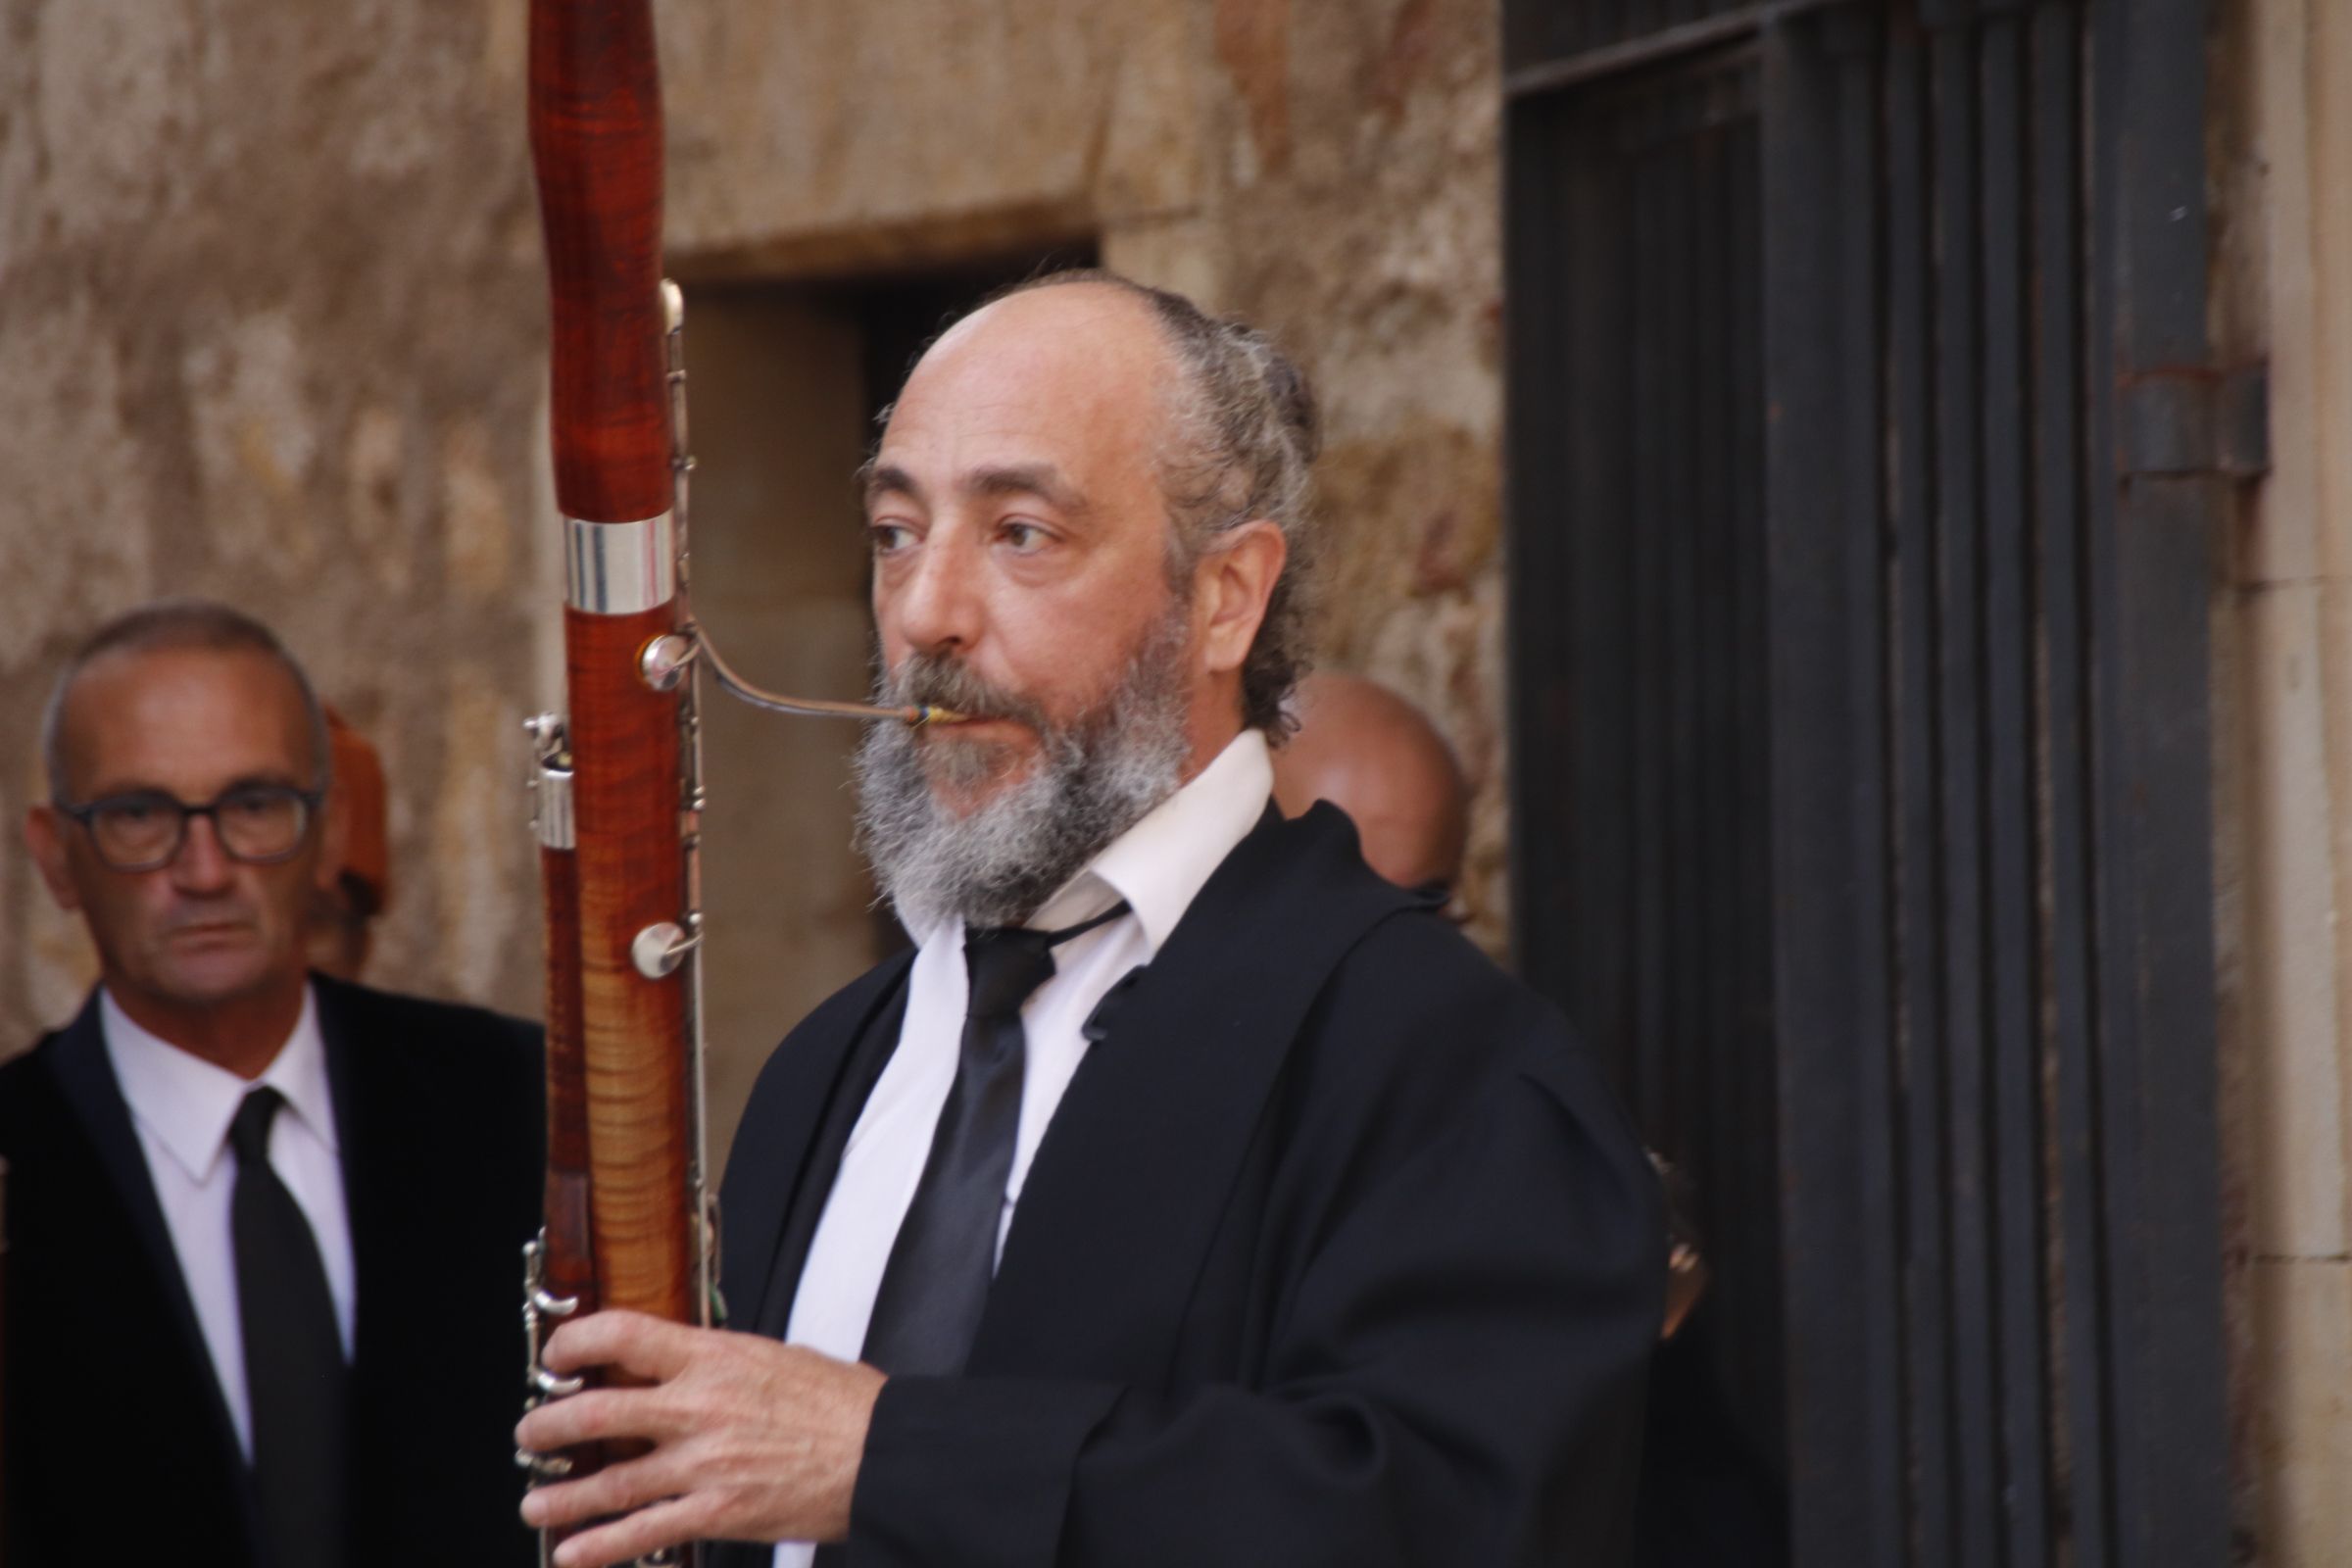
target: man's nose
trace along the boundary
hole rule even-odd
[[[886,633],[892,631],[912,650],[928,654],[967,653],[979,638],[986,617],[976,576],[979,560],[959,529],[937,528],[919,549],[905,574],[885,588],[880,612]]]
[[[185,823],[184,836],[177,855],[169,866],[173,885],[182,891],[196,893],[219,891],[232,880],[234,863],[221,845],[214,822],[210,816],[190,816]]]

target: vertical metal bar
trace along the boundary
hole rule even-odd
[[[2093,965],[2091,975],[2106,1211],[2107,1270],[2113,1291],[2110,1315],[2099,1324],[2101,1359],[2108,1365],[2116,1465],[2114,1552],[2124,1562],[2137,1564],[2153,1549],[2146,1497],[2144,1426],[2151,1402],[2132,1383],[2143,1308],[2132,1237],[2146,1227],[2145,1196],[2133,1175],[2133,1097],[2139,1005],[2123,783],[2131,774],[2126,749],[2127,717],[2113,684],[2120,673],[2117,543],[2122,479],[2115,466],[2114,382],[2121,362],[2116,259],[2123,249],[2112,185],[2122,156],[2117,29],[2130,24],[2125,6],[2093,2],[2085,44],[2090,171],[2087,184],[2090,320],[2086,323],[2088,456],[2084,612],[2089,668]]]
[[[1856,9],[1823,18],[1822,28],[1837,77],[1838,306],[1838,367],[1846,661],[1852,684],[1850,810],[1854,956],[1851,972],[1861,1224],[1857,1252],[1864,1308],[1858,1371],[1862,1387],[1859,1476],[1866,1499],[1869,1563],[1899,1564],[1905,1536],[1902,1423],[1901,1163],[1897,1137],[1890,985],[1884,935],[1889,919],[1886,620],[1882,499],[1884,480],[1881,237],[1876,218],[1880,195],[1878,40],[1874,19]]]
[[[1664,208],[1657,349],[1665,369],[1662,410],[1676,449],[1659,475],[1661,566],[1660,653],[1665,782],[1662,844],[1667,904],[1661,918],[1666,1034],[1660,1044],[1671,1054],[1667,1089],[1676,1149],[1688,1149],[1695,1143],[1701,1005],[1706,976],[1698,941],[1704,891],[1698,855],[1698,715],[1696,678],[1697,471],[1708,462],[1704,447],[1695,443],[1705,352],[1697,335],[1699,262],[1697,234],[1700,84],[1685,78],[1660,96],[1670,115],[1657,166]]]
[[[1753,173],[1735,126],[1710,126],[1700,132],[1701,174],[1695,240],[1694,336],[1710,373],[1694,374],[1696,480],[1694,577],[1699,751],[1697,860],[1702,867],[1699,940],[1694,964],[1704,1003],[1695,1071],[1701,1111],[1686,1160],[1721,1298],[1740,1301],[1777,1294],[1773,1264],[1756,1211],[1770,1207],[1747,1177],[1755,1144],[1770,1141],[1769,1117],[1753,1098],[1742,1096],[1740,943],[1741,939],[1738,802],[1747,784],[1740,755],[1735,676],[1743,656],[1735,608],[1740,591],[1736,493],[1742,478],[1736,447],[1736,403],[1742,393],[1732,372],[1735,336],[1755,324],[1736,314],[1734,264],[1740,182]],[[1731,1336],[1727,1396],[1739,1414],[1753,1414],[1755,1340],[1745,1333]]]
[[[1756,1196],[1743,1206],[1757,1287],[1743,1298],[1741,1411],[1755,1425],[1746,1435],[1776,1457],[1787,1452],[1787,1356],[1784,1309],[1791,1267],[1782,1247],[1779,1047],[1774,986],[1776,900],[1772,866],[1771,732],[1766,504],[1765,242],[1762,134],[1752,118],[1739,128],[1741,174],[1734,183],[1730,272],[1738,291],[1732,307],[1736,327],[1726,357],[1733,401],[1735,625],[1740,657],[1734,670],[1735,727],[1740,765],[1735,867],[1739,890],[1739,1045],[1731,1084],[1750,1135],[1740,1143],[1740,1190]]]
[[[2217,1125],[2207,627],[2211,534],[2222,518],[2215,477],[2125,475],[2095,486],[2093,596],[2101,712],[2094,767],[2101,867],[2097,915],[2104,1143],[2110,1214],[2119,1558],[2155,1567],[2224,1561],[2230,1546]],[[2093,0],[2092,90],[2099,162],[2092,231],[2103,244],[2094,352],[2120,375],[2206,363],[2206,230],[2203,180],[2205,0]],[[2112,381],[2095,376],[2093,452],[2115,452]]]
[[[1996,1386],[2000,1411],[2000,1469],[2007,1559],[2016,1568],[2042,1568],[2047,1560],[2047,1391],[2045,1375],[2040,1077],[2031,983],[2040,918],[2031,884],[2031,831],[2035,794],[2030,764],[2032,708],[2029,665],[2035,630],[2026,603],[2027,532],[2024,194],[2023,25],[2014,15],[1994,15],[1980,33],[1981,247],[1984,310],[1982,405],[1984,481],[1980,565],[1983,588],[1985,1017],[1990,1095]]]
[[[1585,795],[1589,726],[1607,745],[1606,712],[1581,712],[1583,687],[1614,663],[1610,649],[1591,647],[1585,614],[1561,615],[1550,594],[1561,583],[1580,597],[1589,591],[1580,519],[1606,514],[1607,432],[1568,413],[1585,408],[1592,316],[1587,304],[1604,270],[1596,259],[1608,238],[1578,219],[1592,165],[1581,157],[1568,103],[1555,99],[1515,105],[1508,116],[1511,227],[1508,233],[1510,516],[1512,559],[1509,633],[1518,676],[1514,681],[1513,809],[1519,823],[1591,820],[1602,806]],[[1515,939],[1524,972],[1532,983],[1570,1006],[1604,1054],[1615,1051],[1622,1037],[1595,999],[1576,993],[1590,942],[1607,943],[1606,929],[1592,931],[1577,896],[1592,880],[1583,858],[1607,852],[1612,835],[1523,831],[1514,835]]]
[[[1631,1090],[1641,1040],[1636,1016],[1637,941],[1633,894],[1637,876],[1635,822],[1636,708],[1633,675],[1636,588],[1631,399],[1636,344],[1631,309],[1635,270],[1631,177],[1616,139],[1617,117],[1598,109],[1579,109],[1574,121],[1584,196],[1571,221],[1595,230],[1589,252],[1593,288],[1578,309],[1585,328],[1578,349],[1580,406],[1596,414],[1586,423],[1596,449],[1586,453],[1593,476],[1592,509],[1575,519],[1591,598],[1584,606],[1591,635],[1580,639],[1588,664],[1578,687],[1582,708],[1573,720],[1580,775],[1590,784],[1590,807],[1613,828],[1590,845],[1577,905],[1586,920],[1568,939],[1592,953],[1594,995],[1605,1002],[1605,1022]]]
[[[1937,788],[1936,607],[1934,499],[1939,466],[1933,412],[1935,278],[1926,200],[1931,188],[1925,56],[1916,22],[1900,15],[1890,24],[1885,69],[1887,180],[1889,514],[1893,544],[1894,788],[1898,1040],[1906,1184],[1905,1379],[1913,1558],[1921,1568],[1949,1568],[1957,1545],[1952,1402],[1946,1130],[1942,1116],[1944,1067],[1940,795]]]
[[[1578,649],[1541,585],[1578,581],[1566,550],[1583,420],[1555,430],[1566,395],[1568,315],[1579,295],[1562,284],[1560,252],[1578,231],[1563,221],[1557,101],[1533,100],[1507,107],[1505,118],[1505,189],[1506,515],[1512,570],[1506,574],[1507,641],[1513,669],[1510,805],[1515,823],[1544,822],[1575,802],[1560,799],[1564,768],[1559,736],[1568,734],[1569,690],[1581,671]],[[1561,939],[1566,922],[1562,905],[1574,836],[1521,830],[1511,836],[1513,948],[1523,976],[1540,990],[1563,1001],[1564,958],[1575,950]]]
[[[1979,575],[1982,518],[1979,414],[1981,331],[1977,232],[1976,38],[1972,26],[1939,29],[1929,41],[1935,112],[1934,171],[1937,275],[1936,374],[1940,750],[1944,914],[1943,949],[1947,1076],[1943,1088],[1950,1152],[1952,1319],[1957,1425],[1959,1559],[1970,1566],[2000,1564],[1999,1369],[1994,1334],[1984,999],[1982,609]]]
[[[1876,934],[1857,930],[1852,891],[1863,874],[1850,804],[1858,700],[1848,625],[1850,520],[1842,515],[1837,343],[1839,337],[1838,84],[1811,18],[1768,26],[1763,39],[1764,86],[1765,318],[1767,499],[1774,1004],[1780,1058],[1783,1224],[1786,1241],[1792,1520],[1796,1562],[1848,1564],[1868,1561],[1872,1511],[1853,1476],[1866,1409],[1852,1360],[1871,1305],[1852,1285],[1854,1243],[1862,1228],[1859,1121],[1872,1111],[1858,1100],[1852,1054],[1858,1035],[1852,978],[1858,956],[1875,955]]]
[[[1666,1044],[1670,1024],[1667,884],[1665,628],[1668,567],[1664,531],[1671,526],[1664,477],[1681,457],[1672,419],[1673,385],[1682,369],[1645,342],[1631,363],[1632,410],[1630,502],[1624,520],[1631,533],[1633,624],[1626,667],[1632,686],[1631,888],[1637,1112],[1654,1132],[1666,1102]],[[1631,159],[1630,225],[1634,244],[1630,322],[1661,329],[1681,302],[1662,292],[1670,271],[1672,241],[1658,151],[1645,141]]]
[[[2082,176],[2080,14],[2074,5],[2049,4],[2034,13],[2031,44],[2034,190],[2033,241],[2035,560],[2044,655],[2042,773],[2046,788],[2039,870],[2049,922],[2040,983],[2053,1083],[2060,1274],[2054,1291],[2064,1360],[2062,1402],[2071,1544],[2075,1568],[2115,1568],[2103,1327],[2108,1313],[2096,1068],[2089,1013],[2089,862],[2084,728],[2089,698],[2082,612],[2084,501],[2082,493]]]

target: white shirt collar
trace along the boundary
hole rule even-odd
[[[112,1067],[130,1111],[196,1183],[207,1182],[223,1152],[228,1129],[248,1091],[262,1083],[278,1090],[291,1109],[330,1152],[339,1150],[314,992],[306,986],[303,1006],[292,1033],[255,1084],[166,1041],[137,1025],[103,987],[100,994],[102,1033]]]
[[[1124,898],[1138,918],[1152,957],[1158,954],[1210,875],[1256,824],[1268,807],[1273,785],[1270,752],[1262,731],[1246,727],[1205,768],[1118,837],[1039,909],[1029,922],[1034,928],[1054,929],[1083,921]],[[951,915],[916,936],[919,946],[961,935],[962,921]]]

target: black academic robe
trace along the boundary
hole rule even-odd
[[[534,1560],[533,1541],[514,1514],[522,1493],[511,1434],[521,1408],[520,1247],[537,1229],[544,1134],[539,1030],[515,1019],[318,979],[315,983],[334,1104],[356,1270],[351,1563],[516,1566]],[[8,1159],[8,1273],[0,1412],[8,1568],[114,1563],[236,1568],[259,1566],[254,1494],[129,1115],[107,1058],[95,998],[70,1025],[0,1068],[0,1156]]]
[[[1611,1567],[1628,1552],[1646,1364],[1661,1317],[1665,1225],[1658,1187],[1619,1103],[1557,1013],[1484,958],[1426,905],[1365,869],[1348,820],[1322,807],[1295,823],[1269,815],[1215,872],[1156,958],[1098,1013],[1097,1037],[1044,1136],[1011,1224],[965,1375],[891,1378],[875,1409],[855,1494],[848,1557],[854,1568],[1326,1568]],[[755,1089],[725,1180],[724,1283],[737,1325],[779,1333],[848,1129],[896,1039],[909,959],[901,955],[831,999],[783,1043]],[[759,1564],[765,1548],[723,1547],[721,1568]]]

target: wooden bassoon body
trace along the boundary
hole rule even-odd
[[[536,718],[535,811],[546,913],[549,1153],[545,1231],[525,1255],[532,1399],[565,1396],[584,1381],[548,1374],[538,1356],[553,1322],[603,1308],[627,1308],[689,1324],[711,1322],[713,1238],[702,1151],[695,864],[700,794],[691,625],[685,604],[682,368],[676,374],[678,296],[662,278],[662,130],[649,0],[531,0],[529,122],[550,278],[554,490],[564,533],[566,713]],[[609,1456],[580,1449],[519,1459],[540,1478],[585,1474]]]
[[[959,720],[947,710],[783,696],[749,684],[730,666],[690,613],[686,540],[689,482],[681,292],[662,276],[662,129],[651,0],[530,0],[529,122],[550,279],[552,457],[566,566],[564,628],[567,712],[535,717],[534,825],[540,846],[547,939],[548,1167],[543,1231],[524,1255],[529,1398],[566,1397],[589,1380],[549,1373],[540,1352],[555,1322],[618,1307],[708,1327],[721,1315],[714,1283],[716,1220],[706,1180],[700,1027],[699,826],[702,797],[696,671],[706,666],[721,689],[759,708],[793,714],[919,724]],[[537,1480],[584,1475],[621,1453],[591,1447],[516,1458]],[[691,1563],[690,1548],[657,1554],[648,1563]]]

